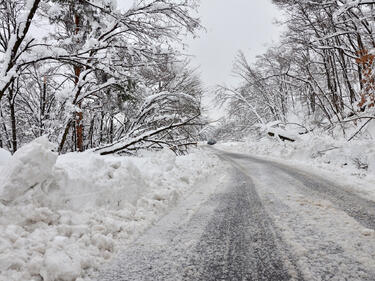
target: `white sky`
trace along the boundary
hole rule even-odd
[[[192,55],[192,66],[198,66],[202,81],[207,89],[209,90],[203,101],[209,114],[212,119],[217,119],[223,115],[222,110],[214,106],[211,98],[210,89],[219,84],[225,85],[235,84],[236,80],[232,73],[232,69],[235,56],[239,50],[243,51],[250,62],[255,60],[256,56],[260,55],[266,51],[267,47],[278,40],[281,28],[274,24],[275,19],[280,18],[282,13],[271,3],[271,0],[200,0],[201,2],[198,16],[206,30],[199,33],[199,37],[194,39],[187,39],[188,48],[184,50],[187,54]],[[118,6],[124,9],[129,8],[133,0],[117,0]]]
[[[191,39],[187,39],[186,42],[189,46],[185,51],[189,54],[193,55],[192,62],[194,66],[200,66],[200,71],[202,80],[207,87],[214,86],[218,84],[226,84],[235,81],[231,74],[232,70],[233,60],[238,51],[241,50],[246,54],[249,61],[253,61],[257,55],[262,54],[273,41],[277,41],[280,33],[280,28],[272,22],[281,15],[277,8],[271,2],[271,0],[200,0],[199,16],[202,24],[207,30],[199,33],[199,38]],[[134,0],[117,0],[118,7],[125,9],[129,8],[132,4]]]
[[[278,40],[281,28],[273,23],[275,19],[281,16],[277,8],[268,0],[201,0],[201,5],[199,13],[203,26],[207,29],[206,32],[201,32],[199,38],[192,40],[188,40],[189,48],[188,53],[195,56],[193,60],[194,65],[200,65],[200,70],[203,82],[209,87],[218,84],[229,84],[234,81],[233,75],[231,75],[234,58],[239,50],[242,50],[250,61],[254,61],[256,56],[261,54],[274,42]]]

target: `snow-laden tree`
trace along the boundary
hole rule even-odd
[[[27,38],[34,17],[39,6],[41,0],[26,0],[28,1],[17,0],[11,1],[0,1],[0,24],[1,28],[0,37],[0,51],[1,55],[0,60],[1,64],[0,73],[0,101],[4,95],[6,91],[22,71],[31,62],[26,58],[29,52],[39,44],[32,38]]]
[[[286,30],[281,37],[281,42],[259,57],[254,65],[248,66],[245,59],[241,58],[237,59],[242,67],[235,69],[242,81],[240,86],[225,92],[219,97],[236,101],[231,108],[235,109],[239,103],[243,105],[240,115],[245,117],[249,115],[261,123],[261,118],[257,117],[255,111],[261,117],[271,117],[271,121],[279,121],[283,123],[295,123],[297,119],[301,128],[309,130],[320,128],[332,132],[339,128],[342,136],[352,139],[346,130],[356,124],[361,128],[363,122],[374,118],[372,105],[373,97],[370,90],[374,87],[374,81],[371,77],[373,72],[373,65],[370,60],[375,46],[374,24],[375,6],[373,1],[333,1],[273,0],[285,13],[285,22]],[[244,98],[238,95],[234,95],[233,91],[243,94],[247,97],[245,102]],[[262,110],[266,109],[263,115]]]
[[[184,60],[176,49],[182,35],[195,32],[200,26],[198,20],[190,15],[196,6],[195,0],[165,0],[135,1],[132,7],[126,11],[119,10],[113,1],[95,0],[80,0],[20,1],[11,22],[13,26],[6,36],[16,38],[19,46],[16,52],[11,51],[13,44],[3,43],[4,59],[2,64],[0,98],[8,92],[13,81],[21,80],[20,110],[25,114],[18,119],[28,125],[34,135],[37,131],[50,134],[51,139],[59,143],[59,151],[80,150],[118,143],[139,134],[139,127],[137,133],[129,131],[136,119],[145,114],[142,110],[147,110],[147,120],[141,118],[139,122],[149,122],[149,129],[154,131],[165,127],[167,122],[177,134],[172,138],[160,133],[162,139],[169,139],[167,143],[170,147],[176,140],[176,145],[187,144],[193,140],[192,120],[199,114],[200,100],[202,89],[198,80],[185,66],[172,70]],[[34,19],[51,25],[47,30],[39,30],[37,24],[32,25]],[[30,110],[34,98],[38,98],[43,110]],[[148,104],[159,104],[160,111],[146,109]],[[4,4],[2,12],[7,13],[14,8]],[[46,107],[53,113],[46,115],[44,111]],[[1,26],[5,27],[8,23],[4,21]],[[23,26],[25,16],[29,17]],[[22,133],[30,130],[22,128]],[[30,26],[35,28],[30,33]]]

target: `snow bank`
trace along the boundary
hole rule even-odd
[[[345,185],[349,185],[358,191],[370,196],[375,200],[375,144],[373,140],[353,140],[350,142],[322,135],[305,134],[300,136],[296,142],[281,141],[274,138],[266,137],[256,141],[248,140],[242,143],[230,143],[220,144],[222,149],[237,152],[242,152],[269,158],[276,161],[281,158],[289,164],[307,170],[316,169],[317,173],[330,178],[335,181]]]
[[[188,193],[199,187],[199,183],[218,171],[219,162],[216,157],[202,150],[197,150],[188,155],[176,157],[172,152],[146,153],[140,158],[133,157],[99,156],[91,152],[81,153],[72,153],[57,157],[56,153],[50,150],[54,147],[44,138],[40,138],[24,147],[7,160],[6,168],[0,171],[1,184],[0,217],[0,281],[18,280],[51,281],[92,280],[98,269],[114,255],[121,246],[130,242]]]

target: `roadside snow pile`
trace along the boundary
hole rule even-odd
[[[356,126],[348,124],[345,129],[347,137],[343,136],[341,127],[334,127],[331,132],[332,136],[327,136],[327,131],[316,129],[312,131],[303,126],[297,124],[300,117],[291,114],[288,117],[289,122],[286,126],[278,121],[272,122],[260,127],[262,132],[270,132],[275,135],[286,136],[286,141],[281,141],[284,139],[265,137],[256,141],[248,140],[243,144],[237,147],[242,151],[265,156],[269,156],[281,158],[288,160],[295,160],[316,165],[325,165],[325,167],[333,167],[334,171],[339,167],[344,172],[362,177],[367,176],[371,177],[375,175],[375,121],[364,121]],[[367,125],[361,132],[362,125]],[[288,140],[294,140],[294,143]]]
[[[8,202],[17,199],[38,184],[42,184],[50,177],[52,170],[57,158],[57,154],[52,152],[53,145],[49,143],[47,137],[41,137],[36,140],[30,145],[26,145],[18,150],[14,155],[7,163],[3,163],[6,165],[6,169],[3,168],[0,180],[0,200]]]
[[[373,140],[353,140],[349,142],[345,140],[340,140],[325,136],[306,134],[300,136],[295,142],[283,141],[274,138],[266,137],[256,141],[248,140],[242,143],[228,143],[219,145],[225,150],[247,153],[254,155],[263,156],[276,160],[280,158],[289,161],[290,164],[302,167],[314,167],[329,171],[334,172],[343,176],[353,176],[367,180],[360,183],[363,185],[372,184],[372,187],[364,187],[365,190],[374,193],[375,179],[375,144]]]
[[[375,145],[374,141],[358,141],[348,142],[344,140],[338,140],[328,137],[321,137],[317,136],[313,138],[301,138],[295,142],[281,141],[269,138],[264,138],[258,141],[248,141],[239,144],[231,143],[224,144],[225,147],[232,147],[239,151],[252,153],[258,155],[270,156],[293,160],[305,161],[328,164],[337,167],[349,169],[358,173],[363,173],[375,171]]]
[[[11,157],[1,157],[0,176],[0,281],[34,280],[53,281],[92,280],[100,266],[109,260],[123,244],[129,243],[153,222],[162,216],[167,210],[209,176],[218,172],[217,166],[221,165],[217,158],[200,149],[188,155],[177,157],[171,152],[148,153],[139,158],[133,157],[99,156],[91,152],[79,153],[72,153],[57,157],[57,154],[51,151],[52,145],[43,137],[23,147]]]

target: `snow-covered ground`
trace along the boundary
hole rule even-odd
[[[223,166],[217,158],[205,150],[197,149],[188,155],[176,157],[171,151],[146,153],[140,157],[100,156],[92,152],[74,153],[59,156],[51,150],[53,146],[44,136],[18,150],[13,156],[0,149],[0,281],[38,280],[49,281],[92,280],[99,269],[107,262],[124,246],[132,241],[149,226],[161,217],[180,200],[200,186],[210,176],[221,173]]]
[[[357,191],[359,195],[375,200],[375,144],[373,140],[354,140],[350,142],[335,139],[325,136],[301,135],[296,142],[283,141],[269,137],[265,137],[259,140],[249,140],[242,142],[233,142],[221,143],[216,146],[217,148],[233,152],[246,153],[275,161],[278,161],[308,172],[317,174],[344,186],[348,186],[352,189]]]
[[[124,247],[133,241],[152,224],[157,221],[179,202],[204,186],[207,179],[224,175],[226,167],[210,150],[198,148],[188,155],[176,157],[171,151],[148,152],[138,157],[100,156],[92,152],[74,153],[58,156],[53,150],[54,146],[44,136],[21,148],[13,156],[0,148],[0,281],[17,281],[21,280],[48,281],[94,280],[96,273]],[[375,199],[375,148],[372,141],[342,142],[325,137],[307,137],[301,136],[297,142],[284,142],[269,138],[253,141],[219,144],[214,147],[228,151],[247,153],[282,162],[318,175],[356,190],[363,197]],[[214,192],[212,185],[206,193]]]

